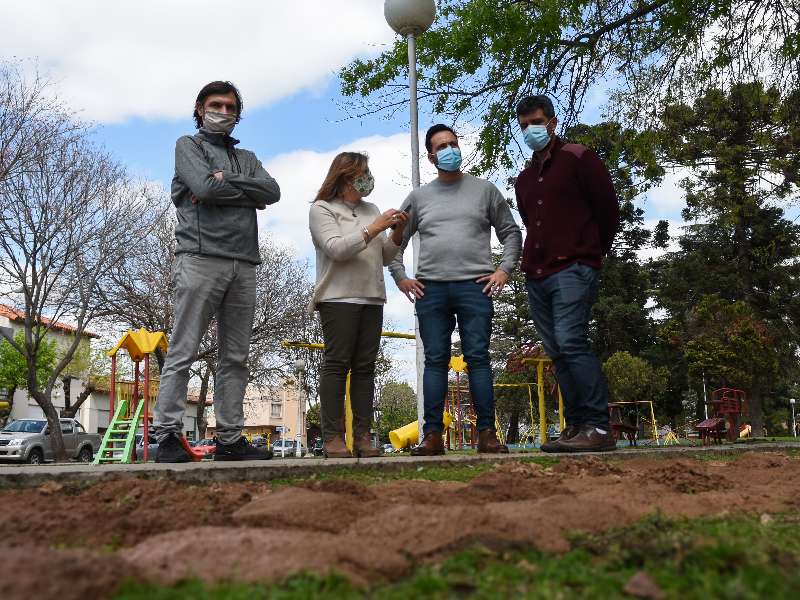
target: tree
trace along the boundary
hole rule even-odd
[[[377,409],[378,418],[376,424],[380,439],[388,440],[389,432],[417,420],[417,412],[416,395],[413,389],[408,384],[403,382],[389,381],[383,385],[378,396]]]
[[[655,121],[665,98],[692,97],[716,83],[767,74],[777,86],[797,83],[800,70],[800,14],[794,0],[715,0],[691,3],[684,0],[657,0],[610,2],[603,0],[569,0],[562,2],[543,2],[539,0],[440,0],[437,22],[418,42],[419,98],[456,127],[465,123],[478,130],[474,169],[481,174],[513,169],[526,152],[515,138],[515,105],[521,97],[535,93],[549,93],[561,102],[561,121],[566,127],[577,122],[590,90],[612,86],[608,111],[613,116],[627,115],[633,122]],[[343,94],[363,98],[348,109],[357,117],[380,112],[402,110],[407,102],[407,42],[401,38],[375,59],[357,59],[340,71]]]
[[[665,368],[654,368],[649,362],[626,351],[614,353],[604,364],[603,369],[608,380],[610,397],[615,402],[655,401],[665,392],[667,383],[667,372]]]
[[[109,273],[150,226],[143,209],[148,200],[146,192],[131,185],[122,166],[91,143],[89,130],[66,116],[58,104],[52,104],[25,84],[24,78],[9,78],[8,72],[0,72],[2,84],[21,106],[38,102],[40,107],[32,112],[42,116],[22,121],[20,133],[0,131],[0,139],[16,135],[31,147],[18,157],[15,168],[5,170],[0,182],[0,293],[24,314],[24,343],[5,338],[24,359],[27,368],[26,387],[46,416],[50,427],[52,447],[57,461],[66,458],[57,412],[52,401],[52,389],[77,352],[88,326],[106,311],[100,291],[109,284]],[[69,321],[74,327],[73,338],[63,351],[45,382],[37,380],[38,355],[56,321]],[[0,106],[0,115],[14,110],[14,104]]]
[[[744,302],[743,312],[772,342],[762,349],[771,356],[766,364],[779,363],[777,380],[754,377],[749,392],[753,434],[760,435],[765,397],[782,385],[780,378],[791,379],[797,371],[798,325],[800,313],[800,227],[785,218],[780,204],[795,196],[800,177],[800,128],[799,91],[783,94],[776,88],[765,89],[759,81],[733,85],[728,91],[713,89],[690,105],[676,103],[665,108],[660,143],[665,162],[692,170],[683,183],[687,203],[683,218],[692,221],[679,239],[679,249],[666,255],[653,265],[658,304],[667,314],[662,337],[676,345],[694,339],[693,324],[697,307],[714,295],[729,303]],[[688,365],[686,377],[697,382]],[[680,347],[684,359],[688,358],[687,347]],[[722,311],[725,304],[715,304]]]
[[[13,407],[15,390],[27,387],[27,379],[28,371],[27,364],[22,355],[6,340],[2,339],[0,343],[0,388],[4,388],[8,395],[9,408],[4,414],[0,414],[0,419],[4,426]],[[56,362],[56,343],[51,340],[44,340],[37,355],[36,372],[36,379],[39,386],[43,386],[49,377]],[[24,344],[24,331],[18,331],[14,338],[15,343],[20,346]]]

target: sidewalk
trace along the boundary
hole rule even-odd
[[[555,457],[560,459],[594,455],[617,459],[648,456],[685,456],[704,452],[736,453],[759,450],[764,451],[776,451],[793,448],[800,449],[800,443],[784,442],[759,443],[698,447],[656,447],[632,449],[622,449],[612,453],[546,454],[538,451],[516,452],[506,455],[452,454],[438,457],[386,456],[369,459],[274,459],[267,461],[225,462],[206,461],[180,464],[155,464],[94,465],[81,463],[49,464],[36,466],[0,465],[0,489],[36,487],[48,482],[79,485],[88,485],[104,481],[127,479],[166,479],[190,483],[202,483],[226,481],[263,481],[291,477],[301,477],[321,472],[355,468],[381,471],[453,464],[461,465],[532,458]]]

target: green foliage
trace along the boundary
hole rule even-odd
[[[560,100],[560,120],[567,126],[576,122],[589,92],[594,88],[618,84],[610,93],[609,114],[625,113],[636,121],[652,119],[663,98],[691,96],[716,82],[734,81],[766,72],[777,85],[798,80],[798,35],[800,16],[788,0],[767,3],[742,0],[623,2],[611,3],[599,0],[438,0],[438,18],[430,30],[418,38],[419,97],[429,110],[456,125],[469,124],[478,128],[475,172],[482,173],[513,170],[529,152],[519,141],[514,106],[524,96],[545,91]],[[375,58],[355,60],[339,72],[344,95],[362,97],[353,113],[360,115],[401,109],[407,100],[407,42],[398,38],[393,46]]]
[[[390,381],[382,386],[377,404],[378,417],[376,425],[380,439],[388,442],[389,432],[417,420],[417,399],[414,390],[406,383]]]
[[[306,414],[306,418],[308,425],[312,425],[321,426],[321,406],[319,402],[314,403],[316,404],[311,405],[308,409]]]
[[[610,396],[613,402],[647,400],[656,401],[664,394],[667,385],[668,373],[667,369],[663,367],[655,368],[645,360],[624,351],[614,353],[604,364],[603,369],[608,380]]]
[[[27,388],[28,365],[25,359],[7,340],[3,339],[0,343],[0,387],[8,389]],[[57,360],[56,344],[54,340],[42,339],[37,356],[36,371],[36,381],[40,387],[45,385],[52,372]],[[18,331],[14,338],[15,342],[20,346],[24,347],[25,343],[24,331]]]

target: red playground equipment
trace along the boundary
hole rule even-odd
[[[745,410],[746,402],[746,393],[742,390],[731,388],[720,388],[713,391],[710,400],[705,403],[709,408],[710,417],[699,423],[696,427],[700,435],[703,445],[714,443],[722,443],[723,434],[727,431],[727,439],[731,442],[736,441],[739,433],[738,422]]]

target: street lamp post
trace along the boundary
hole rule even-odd
[[[795,407],[796,399],[793,398],[789,400],[791,408],[792,428],[793,436],[797,438],[797,427],[795,413]]]
[[[384,14],[387,22],[394,31],[406,37],[408,45],[410,113],[412,185],[414,189],[420,187],[419,156],[419,139],[416,62],[416,38],[427,30],[432,24],[436,15],[435,0],[384,0]],[[417,404],[420,439],[423,431],[424,399],[423,388],[424,360],[424,348],[420,337],[418,320],[415,315],[417,389]],[[412,238],[413,264],[415,275],[418,267],[419,253],[419,239],[417,234]]]
[[[306,368],[305,360],[297,359],[294,364],[296,388],[297,392],[298,406],[296,423],[295,444],[295,456],[299,458],[302,456],[301,446],[302,442],[302,435],[304,419],[304,397],[300,383]]]

